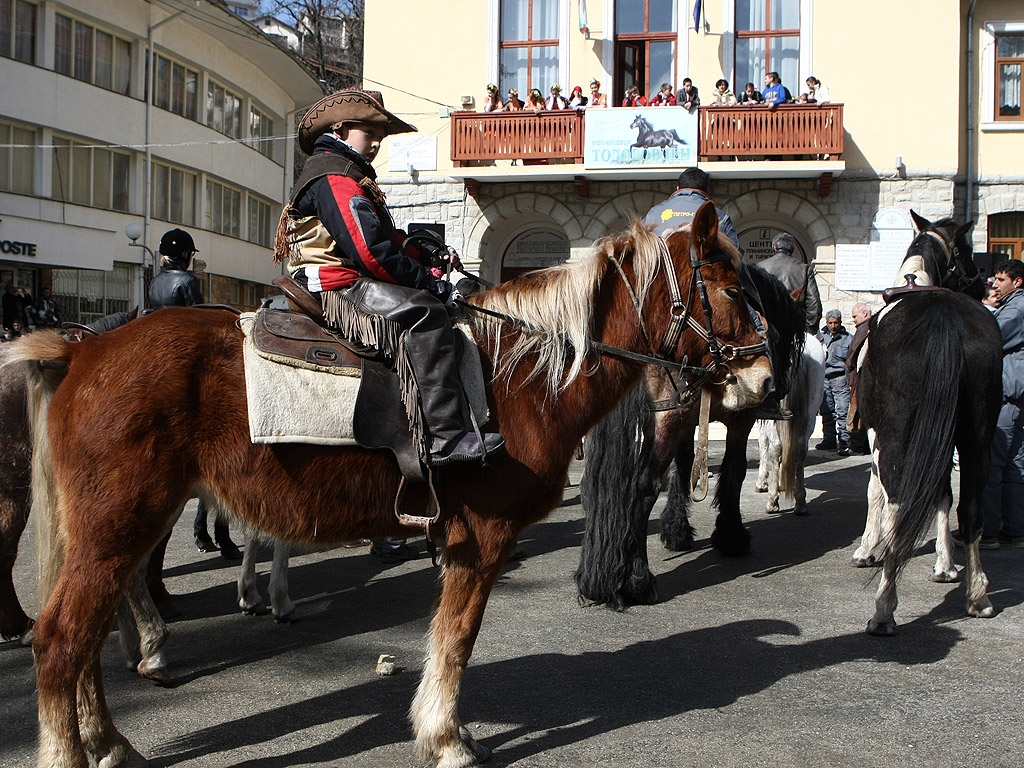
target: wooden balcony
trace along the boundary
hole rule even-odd
[[[836,161],[843,156],[843,104],[786,104],[771,110],[763,106],[701,107],[699,111],[699,156],[702,161],[717,157],[726,160],[756,157],[787,159],[814,159],[824,156]],[[495,113],[462,111],[451,114],[451,158],[456,169],[498,160],[521,160],[527,165],[552,162],[583,163],[584,133],[584,112],[570,111]]]
[[[571,110],[537,112],[529,111],[497,113],[457,112],[452,114],[451,143],[451,158],[456,168],[463,167],[474,161],[512,160],[519,159],[528,163],[556,160],[583,163],[584,116],[582,112]]]
[[[771,111],[763,106],[701,107],[699,111],[699,156],[702,161],[711,157],[740,158],[755,156],[781,157],[806,156],[816,157],[826,155],[833,159],[842,158],[844,142],[843,104],[784,104]]]

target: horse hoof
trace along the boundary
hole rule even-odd
[[[967,611],[969,616],[977,618],[992,618],[995,614],[994,608],[990,601],[986,600],[980,604],[969,601]]]
[[[794,508],[794,515],[799,516],[809,516],[810,513],[808,508],[805,504],[803,505],[796,505]]]
[[[139,668],[137,673],[142,677],[163,686],[170,684],[170,677],[166,667],[160,667],[158,668],[145,669]]]
[[[291,625],[296,623],[300,620],[295,611],[292,611],[285,615],[278,616],[274,616],[275,623],[285,625]]]
[[[870,567],[875,565],[876,563],[874,556],[862,557],[854,556],[850,561],[851,566],[858,568]]]
[[[948,570],[933,570],[931,578],[932,581],[938,583],[956,583],[959,579],[959,574],[955,568]]]
[[[754,490],[755,488],[755,492],[760,493],[767,493],[768,490],[767,485],[762,486],[757,484],[756,484]]]
[[[266,605],[262,601],[252,606],[240,605],[243,615],[250,616],[261,616],[266,615],[269,611]]]
[[[765,510],[766,514],[781,514],[781,509],[778,504],[768,504]]]
[[[895,621],[878,622],[873,619],[868,622],[866,631],[869,635],[884,637],[890,637],[895,635],[896,631],[896,625]]]

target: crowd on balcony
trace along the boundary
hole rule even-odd
[[[562,95],[560,84],[552,85],[546,98],[538,88],[531,89],[525,103],[521,100],[517,89],[511,87],[507,93],[507,100],[503,101],[497,85],[488,83],[482,109],[485,113],[497,112],[577,110],[610,106],[607,94],[601,92],[601,82],[594,78],[590,83],[590,96],[584,96],[582,87],[578,85],[573,88],[568,98]],[[738,96],[730,89],[728,81],[722,77],[716,82],[709,105],[713,106],[756,105],[763,104],[770,108],[786,103],[827,103],[831,101],[829,88],[813,75],[806,79],[807,90],[795,99],[787,87],[783,85],[777,72],[768,72],[765,77],[764,91],[758,91],[753,82],[748,82]],[[674,92],[671,83],[662,83],[657,93],[648,98],[641,94],[636,84],[626,87],[620,106],[625,107],[662,106],[681,106],[691,112],[701,105],[699,90],[687,76],[678,91]]]

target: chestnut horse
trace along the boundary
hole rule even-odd
[[[192,493],[217,504],[250,525],[284,541],[323,546],[359,538],[410,535],[393,513],[401,475],[390,453],[343,447],[252,444],[249,439],[240,334],[234,315],[207,310],[167,308],[105,335],[68,345],[57,334],[35,333],[13,349],[15,359],[64,362],[67,373],[35,369],[33,376],[45,428],[36,429],[32,514],[56,513],[54,566],[63,560],[34,631],[40,729],[38,766],[85,768],[90,758],[105,768],[142,765],[145,760],[115,728],[104,697],[98,653],[117,602],[145,552],[161,538],[170,517]],[[432,619],[426,661],[411,712],[418,756],[446,768],[473,765],[491,752],[471,737],[458,716],[459,689],[490,591],[520,532],[560,503],[570,461],[582,436],[639,380],[645,361],[655,354],[707,369],[701,379],[728,406],[742,409],[762,400],[771,387],[771,369],[745,307],[735,268],[738,255],[719,235],[715,207],[708,203],[696,214],[690,233],[678,232],[665,242],[635,222],[628,233],[599,242],[590,258],[523,276],[468,300],[480,310],[501,315],[473,313],[474,334],[492,384],[489,399],[494,421],[506,439],[507,451],[482,466],[445,467],[434,473],[443,514],[437,527],[445,536],[440,593]],[[678,304],[680,285],[694,315]]]

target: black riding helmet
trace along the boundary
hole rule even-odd
[[[161,239],[159,253],[169,261],[187,266],[193,254],[198,251],[190,234],[179,227],[166,232]]]

